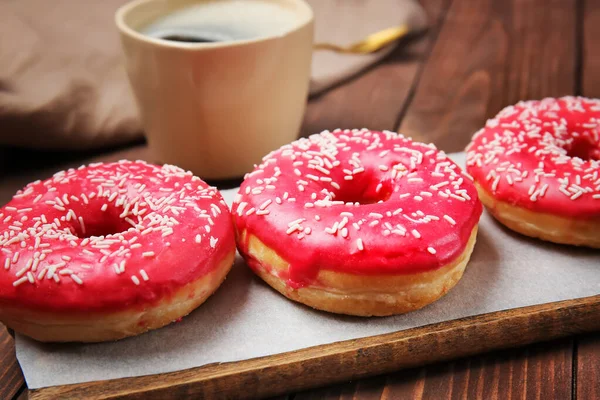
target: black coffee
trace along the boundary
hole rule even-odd
[[[197,36],[186,34],[169,34],[162,36],[158,36],[158,38],[165,40],[180,42],[193,43],[209,43],[218,42],[218,40],[205,38]]]

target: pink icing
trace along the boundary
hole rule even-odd
[[[364,130],[338,130],[326,132],[293,142],[266,156],[253,172],[246,176],[231,210],[238,233],[244,230],[257,237],[291,265],[283,277],[292,288],[313,284],[320,269],[362,275],[391,274],[407,274],[438,269],[455,260],[464,250],[473,229],[477,225],[482,209],[475,187],[468,176],[442,152],[431,145],[414,142],[396,133]],[[238,242],[238,248],[253,269],[260,269],[260,263],[248,255],[248,242]]]
[[[535,211],[582,219],[600,216],[600,101],[578,97],[565,97],[557,99],[548,98],[540,101],[522,102],[504,109],[482,129],[476,133],[467,149],[467,170],[481,186],[499,200]]]
[[[218,191],[190,173],[169,165],[161,167],[140,162],[122,161],[118,163],[92,165],[60,172],[48,180],[33,182],[17,193],[9,203],[0,210],[0,303],[51,311],[116,311],[133,307],[143,307],[161,300],[186,284],[209,273],[235,246],[230,214]]]

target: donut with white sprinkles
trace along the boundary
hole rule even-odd
[[[481,200],[498,221],[515,231],[525,235],[557,243],[600,248],[600,100],[579,97],[563,97],[558,99],[548,98],[537,101],[525,101],[504,109],[475,134],[467,149],[467,170],[474,178]]]
[[[51,179],[31,183],[17,193],[9,203],[0,209],[0,320],[13,329],[40,341],[53,342],[94,342],[119,339],[164,326],[186,315],[205,301],[219,286],[232,266],[235,250],[234,233],[228,208],[217,190],[191,174],[173,166],[156,166],[140,161],[121,161],[116,163],[91,165],[56,173]]]
[[[399,314],[420,308],[440,298],[460,280],[473,248],[482,207],[471,179],[451,160],[432,145],[414,142],[396,133],[354,129],[326,131],[284,146],[263,158],[263,162],[246,176],[232,209],[239,251],[256,274],[288,298],[324,311],[363,316]]]

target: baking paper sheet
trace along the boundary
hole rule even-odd
[[[513,308],[600,294],[600,252],[596,251],[549,244],[512,233],[494,221],[488,214],[483,213],[476,246],[463,278],[444,298],[421,310],[404,315],[384,318],[363,318],[342,316],[316,311],[286,299],[255,277],[239,258],[222,287],[202,306],[180,322],[140,336],[110,343],[94,344],[40,344],[19,334],[16,338],[17,356],[30,389],[57,385],[170,372],[217,362],[227,362],[270,355],[333,342],[387,333],[454,319]],[[222,193],[230,203],[236,191],[232,190]],[[465,155],[458,154],[453,157],[462,164]]]

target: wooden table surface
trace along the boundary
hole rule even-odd
[[[408,40],[389,57],[360,76],[310,100],[302,131],[304,135],[338,127],[384,129],[399,131],[418,140],[434,143],[447,152],[463,150],[472,134],[503,107],[520,100],[572,94],[600,98],[600,0],[421,0],[430,18],[430,28],[425,35]],[[497,399],[517,398],[546,399],[600,399],[600,332],[460,360],[282,396],[277,399],[469,399],[474,398]],[[144,144],[128,148],[87,154],[46,153],[0,148],[0,204],[4,204],[13,192],[33,178],[48,176],[58,168],[81,164],[92,159],[111,160],[127,157],[143,157],[147,154]],[[13,339],[0,327],[0,399],[25,399],[27,392],[15,356]]]

